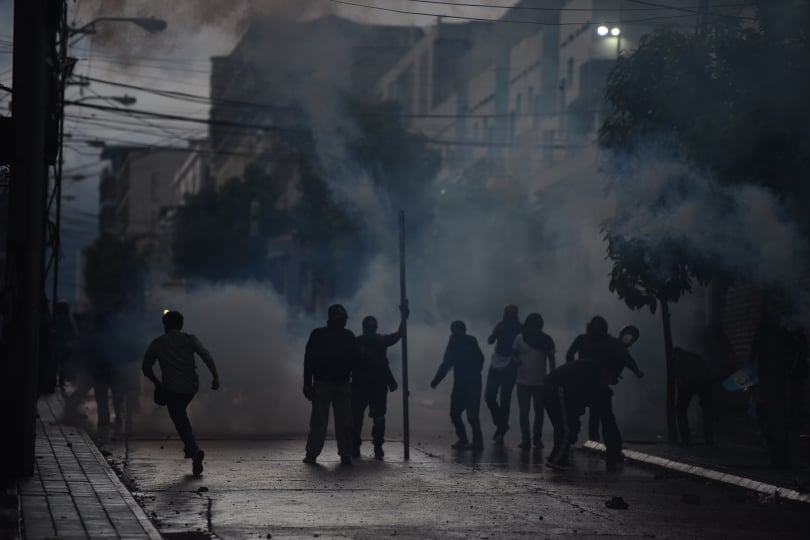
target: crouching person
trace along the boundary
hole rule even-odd
[[[577,441],[580,429],[580,417],[584,414],[586,406],[595,406],[598,410],[609,384],[615,384],[616,380],[609,367],[600,362],[592,360],[583,360],[560,366],[549,373],[545,380],[543,397],[545,410],[554,429],[553,446],[546,465],[555,469],[570,469],[569,455],[571,446]],[[609,454],[616,451],[612,442],[607,449]]]
[[[184,456],[193,460],[192,472],[196,477],[203,472],[204,451],[197,445],[187,413],[187,408],[197,392],[199,385],[194,356],[195,353],[200,356],[213,377],[211,388],[216,391],[220,385],[217,370],[213,359],[196,336],[181,332],[183,325],[183,315],[176,311],[166,311],[162,317],[165,333],[152,341],[144,356],[142,368],[144,376],[155,384],[155,402],[161,405],[166,405],[171,419],[184,445]],[[162,379],[158,379],[153,370],[156,360],[160,367]]]

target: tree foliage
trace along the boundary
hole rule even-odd
[[[376,248],[371,241],[372,235],[360,214],[352,206],[351,201],[337,200],[330,186],[341,181],[340,175],[364,174],[371,178],[382,199],[393,205],[421,211],[426,216],[430,209],[424,202],[424,190],[432,181],[439,167],[438,154],[428,148],[423,138],[408,133],[401,121],[398,108],[392,103],[370,104],[346,100],[345,106],[349,121],[340,133],[347,153],[341,170],[335,171],[319,159],[312,135],[282,142],[288,150],[285,159],[296,171],[294,177],[280,173],[272,175],[263,172],[271,169],[273,157],[258,161],[248,168],[244,178],[233,179],[217,190],[210,190],[191,196],[177,212],[174,263],[178,273],[216,281],[267,277],[267,240],[274,236],[286,235],[293,239],[300,253],[305,272],[309,272],[325,295],[330,296],[351,287],[359,277],[366,257]]]
[[[271,176],[263,172],[264,168],[260,162],[247,167],[244,179],[233,178],[217,190],[207,189],[187,199],[185,204],[178,209],[176,219],[176,231],[173,254],[176,271],[181,275],[198,277],[214,281],[256,278],[261,273],[266,253],[266,246],[259,239],[283,230],[285,212],[275,209],[282,189]]]
[[[96,311],[108,311],[132,305],[139,301],[146,269],[146,263],[139,253],[133,240],[121,240],[111,235],[103,234],[84,250],[85,261],[83,271],[86,292]]]

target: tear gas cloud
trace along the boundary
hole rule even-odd
[[[641,380],[629,377],[617,387],[616,411],[624,430],[659,434],[664,420],[664,362],[660,320],[646,312],[631,312],[607,287],[609,267],[599,226],[609,217],[621,214],[624,233],[642,236],[652,243],[674,236],[740,270],[779,279],[783,270],[795,267],[798,239],[775,199],[762,189],[746,186],[721,189],[680,160],[661,159],[652,150],[640,158],[625,158],[620,170],[612,162],[608,182],[596,159],[592,169],[539,195],[539,204],[526,200],[516,206],[513,199],[490,193],[455,198],[449,206],[438,189],[424,194],[423,205],[435,209],[432,221],[408,238],[409,352],[411,426],[414,436],[453,432],[448,417],[450,379],[433,391],[428,385],[442,358],[451,320],[463,319],[488,358],[492,350],[485,341],[507,303],[519,305],[521,319],[531,312],[541,312],[546,322],[545,331],[555,340],[559,365],[569,344],[595,313],[607,317],[614,335],[624,323],[640,326],[641,338],[632,351],[648,378]],[[307,432],[309,407],[301,392],[304,345],[311,329],[324,323],[325,312],[307,316],[292,311],[267,283],[205,285],[168,302],[186,315],[186,331],[197,334],[216,359],[224,388],[216,394],[207,389],[208,376],[201,367],[201,394],[191,405],[192,420],[198,433],[297,434]],[[377,315],[381,332],[394,332],[398,324],[399,285],[396,216],[398,204],[374,184],[372,174],[351,161],[346,138],[351,122],[338,104],[336,88],[348,88],[348,48],[322,46],[311,51],[330,49],[327,66],[313,58],[315,77],[275,80],[287,73],[283,55],[274,55],[263,82],[287,87],[310,118],[319,161],[324,165],[333,199],[360,217],[374,237],[378,251],[366,267],[355,270],[363,278],[357,292],[333,300],[348,306],[350,328],[359,334],[362,316]],[[686,338],[701,300],[694,296],[673,307],[676,342]],[[389,432],[394,437],[401,431],[401,390],[389,396]],[[161,427],[171,433],[166,417],[145,405],[143,425],[146,432]],[[388,350],[393,372],[400,378],[400,348]],[[492,424],[482,401],[481,419],[486,432]],[[159,316],[155,314],[150,333],[160,334]],[[514,403],[512,426],[517,425]]]

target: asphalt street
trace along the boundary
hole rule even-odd
[[[146,511],[166,538],[481,538],[607,538],[614,537],[675,538],[806,538],[810,527],[810,507],[652,468],[629,465],[619,472],[607,473],[599,458],[578,451],[572,471],[558,472],[544,467],[540,453],[488,447],[478,456],[449,450],[450,439],[417,440],[408,462],[402,459],[402,443],[387,443],[385,461],[371,459],[369,446],[352,466],[340,466],[334,442],[329,440],[317,466],[302,464],[304,441],[300,439],[208,439],[200,442],[206,452],[205,471],[200,479],[190,476],[191,462],[183,459],[178,439],[131,439],[108,442],[105,447]],[[609,509],[604,504],[613,497],[622,497],[628,509]]]

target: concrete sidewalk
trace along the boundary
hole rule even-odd
[[[660,443],[651,444],[625,443],[624,453],[626,458],[632,461],[751,490],[764,494],[773,495],[799,502],[810,503],[810,493],[800,487],[810,481],[810,472],[804,459],[797,459],[798,465],[793,468],[783,469],[776,469],[768,465],[767,451],[761,447],[728,443],[715,446],[694,445],[689,446]],[[597,452],[605,452],[603,443],[588,440],[583,445],[584,450]]]
[[[33,477],[21,480],[18,485],[22,518],[22,537],[27,539],[56,538],[84,539],[105,538],[160,539],[160,535],[127,489],[119,480],[90,438],[79,428],[62,425],[56,420],[61,416],[61,401],[55,396],[44,396],[39,399],[36,450],[36,471]]]

